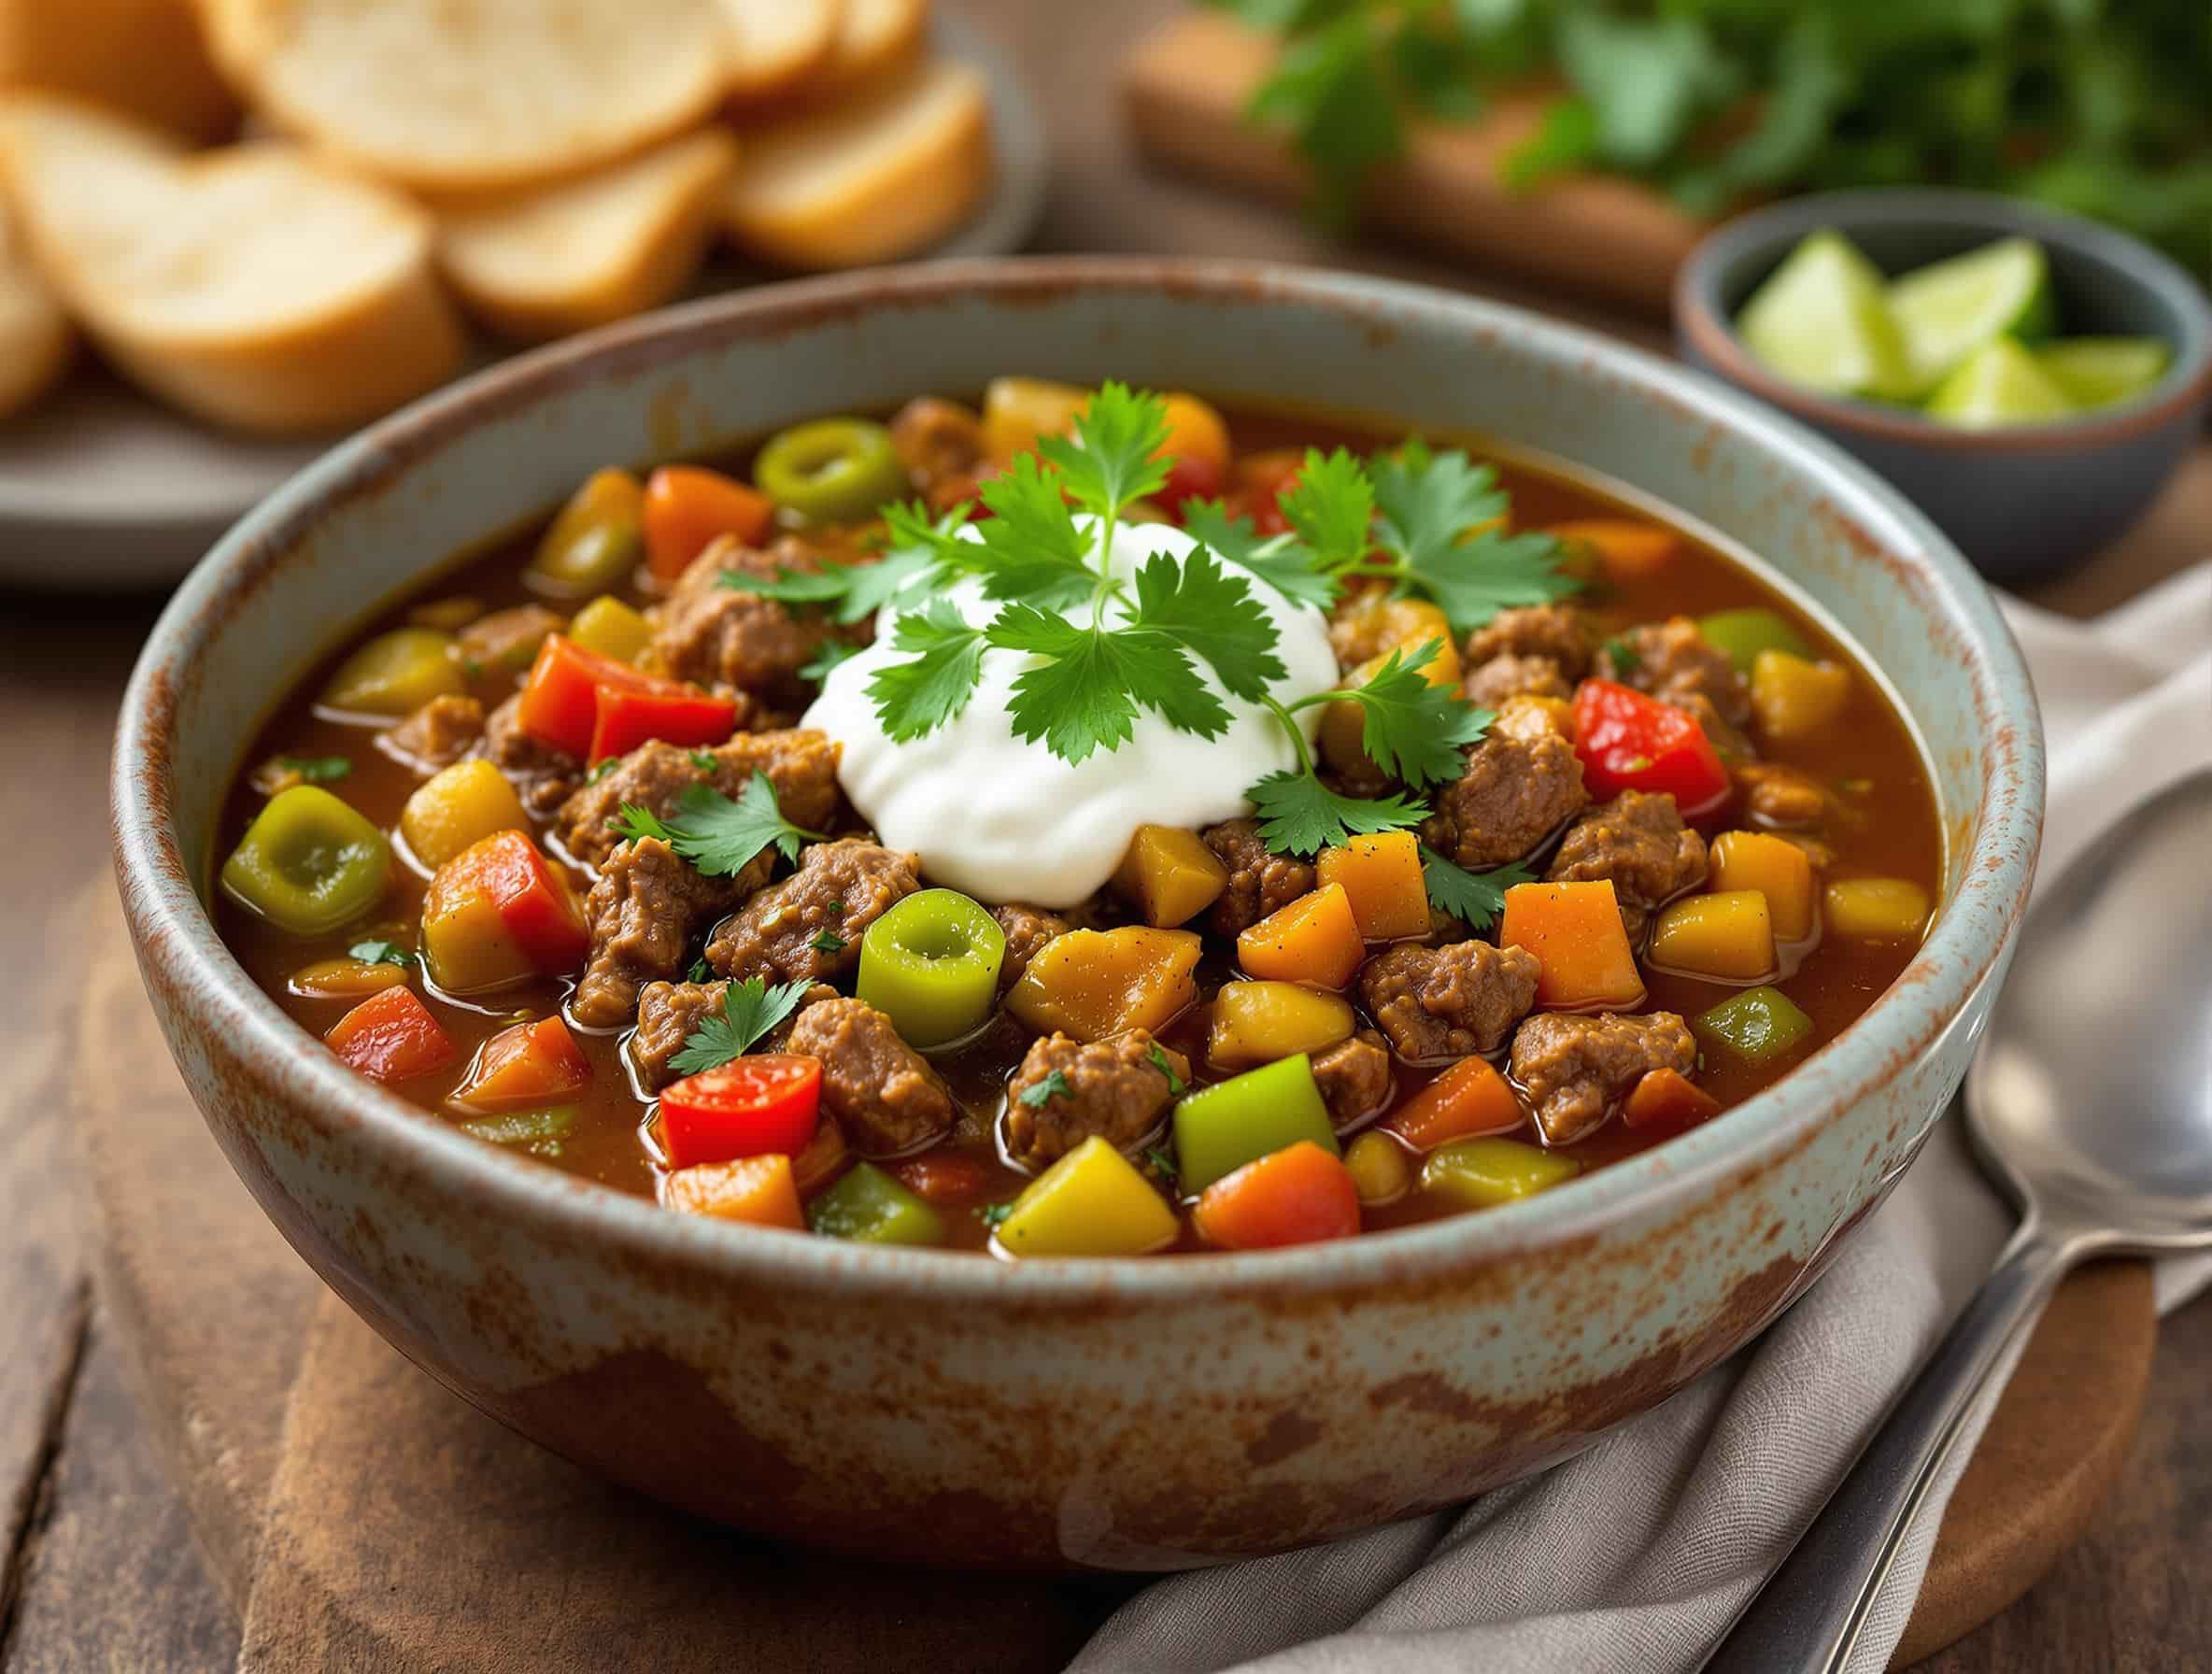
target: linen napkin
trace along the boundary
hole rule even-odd
[[[1958,1124],[1945,1122],[1893,1195],[1810,1293],[1752,1346],[1571,1461],[1464,1505],[1313,1549],[1170,1578],[1136,1596],[1104,1624],[1072,1664],[1071,1674],[1519,1674],[1694,1670],[1820,1505],[1889,1404],[1989,1270],[2013,1218],[1968,1157]],[[2049,798],[2040,876],[2052,877],[2126,808],[2212,759],[2212,560],[2089,625],[2014,601],[2003,604],[2038,688],[2049,745]],[[1913,1529],[1850,1667],[1854,1674],[1879,1674],[1900,1639],[1968,1447],[1963,1447]],[[2212,1257],[2162,1262],[2157,1277],[2161,1308],[2175,1307],[2212,1279]],[[1978,1439],[1995,1393],[1975,1413],[1966,1440]]]

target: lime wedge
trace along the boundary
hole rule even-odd
[[[2034,350],[2035,356],[2045,375],[2079,408],[2092,408],[2124,401],[2152,387],[2162,377],[2171,361],[2171,349],[2162,339],[2136,337],[2083,337],[2053,341]]]
[[[2061,389],[2044,372],[2029,350],[2009,337],[2002,337],[1978,350],[1939,385],[1926,405],[1927,416],[1940,422],[1968,430],[2045,422],[2068,417],[2076,410]]]
[[[1888,286],[1888,301],[1904,338],[1917,389],[1928,390],[1979,348],[2004,335],[2028,342],[2049,334],[2057,321],[2044,250],[2031,240],[2013,236],[1905,274]]]
[[[1748,349],[1768,367],[1794,382],[1830,392],[1901,400],[1916,392],[1903,339],[1885,300],[1883,277],[1855,247],[1833,229],[1808,234],[1751,297],[1737,316],[1737,328]]]

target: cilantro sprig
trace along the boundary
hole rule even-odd
[[[722,1067],[742,1056],[796,1010],[812,984],[802,980],[770,986],[759,976],[725,985],[721,1014],[706,1016],[669,1063],[681,1075],[697,1074]]]
[[[773,781],[757,771],[734,801],[706,784],[694,783],[682,789],[672,816],[664,819],[639,804],[626,802],[610,824],[613,830],[628,839],[657,838],[705,875],[736,875],[772,845],[787,860],[796,860],[801,843],[824,840],[825,834],[800,828],[784,817]]]

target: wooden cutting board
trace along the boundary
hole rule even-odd
[[[1619,177],[1579,174],[1519,193],[1502,184],[1499,163],[1535,130],[1548,94],[1534,89],[1498,98],[1477,123],[1412,122],[1404,157],[1376,173],[1364,206],[1371,222],[1410,240],[1663,317],[1676,266],[1709,224],[1685,214],[1660,192]],[[1218,12],[1195,10],[1174,16],[1141,40],[1124,62],[1122,89],[1129,135],[1150,161],[1233,189],[1292,202],[1304,196],[1310,180],[1305,165],[1278,136],[1243,121],[1245,105],[1278,56],[1272,37]]]
[[[177,1079],[141,991],[110,888],[101,882],[75,918],[98,944],[81,1009],[75,1113],[99,1214],[102,1292],[134,1365],[144,1410],[187,1501],[211,1568],[244,1624],[240,1669],[273,1674],[337,1667],[476,1674],[580,1668],[679,1674],[736,1667],[864,1674],[990,1668],[994,1674],[1053,1674],[1138,1583],[1127,1578],[1045,1582],[877,1569],[797,1553],[687,1520],[590,1477],[488,1420],[402,1358],[320,1285],[262,1217],[213,1144]],[[2156,1328],[2147,1267],[2130,1262],[2083,1270],[2053,1300],[1950,1508],[1899,1666],[1940,1648],[2019,1596],[2077,1536],[2121,1466],[2145,1394]]]

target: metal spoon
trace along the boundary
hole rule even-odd
[[[2020,1205],[2023,1218],[1985,1283],[1799,1542],[1748,1608],[1707,1666],[1724,1674],[1834,1674],[1847,1666],[1912,1516],[1920,1510],[1994,1367],[2027,1330],[2062,1276],[2082,1259],[2121,1253],[2164,1253],[2212,1246],[2212,773],[2199,773],[2143,804],[2098,840],[2037,900],[1964,1091],[1968,1135],[1984,1167]]]

